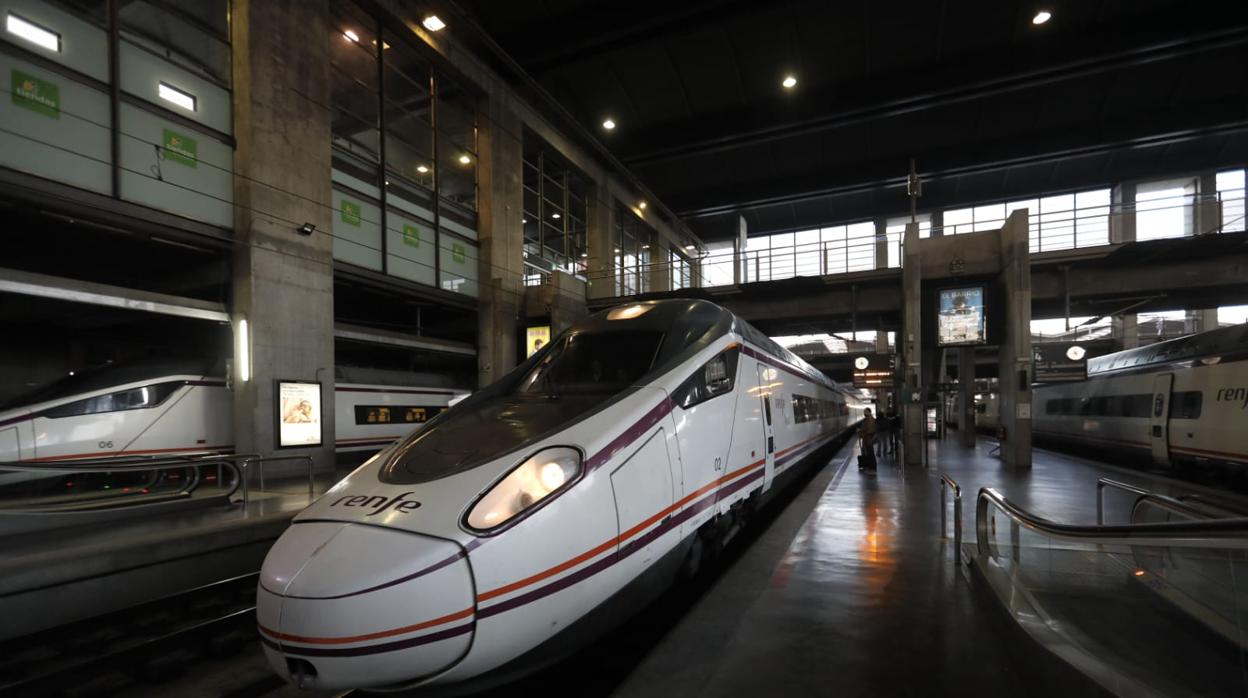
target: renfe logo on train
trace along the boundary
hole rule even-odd
[[[1217,390],[1216,401],[1238,402],[1242,408],[1248,408],[1248,388],[1242,387],[1237,388],[1226,388]]]
[[[365,516],[373,516],[393,507],[396,512],[408,513],[422,506],[419,501],[404,499],[414,492],[403,492],[390,499],[379,495],[360,495],[343,497],[334,502],[329,506],[358,507],[369,507],[375,509]]]

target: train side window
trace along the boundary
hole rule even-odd
[[[50,418],[60,418],[93,414],[151,408],[160,405],[179,388],[186,384],[184,381],[176,381],[126,390],[76,401],[46,410],[41,415]]]
[[[1198,391],[1175,392],[1172,398],[1171,417],[1181,419],[1199,419],[1202,408],[1202,393]]]

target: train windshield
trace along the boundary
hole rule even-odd
[[[663,342],[664,333],[657,331],[633,331],[627,332],[574,333],[567,335],[547,352],[544,358],[524,375],[515,388],[516,393],[541,395],[555,398],[572,394],[614,394],[628,388],[653,368]]]

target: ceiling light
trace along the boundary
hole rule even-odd
[[[786,75],[782,82],[782,86],[787,89],[790,89],[796,86],[797,80],[795,76],[791,75]]]
[[[190,111],[196,111],[196,98],[192,95],[168,84],[164,82],[159,82],[158,87],[158,93],[159,97],[176,105]]]
[[[429,172],[429,168],[425,165],[417,165],[416,170],[418,173],[425,174]]]
[[[12,13],[8,13],[6,21],[6,31],[50,51],[61,52],[61,36],[55,32],[49,30]]]
[[[349,29],[343,32],[344,38],[352,42],[359,43],[359,37],[357,33]]]
[[[428,31],[435,32],[442,30],[447,25],[435,14],[431,14],[422,19],[422,24]]]
[[[602,123],[603,128],[607,130],[612,130],[617,126],[613,119],[607,117]]]
[[[458,159],[461,164],[467,165],[471,163],[471,159],[469,155],[463,153]]]
[[[684,248],[688,251],[692,251],[696,249],[697,248],[693,245],[688,245]]]
[[[1041,10],[1035,15],[1032,20],[1033,25],[1040,25],[1046,23],[1051,19],[1052,15],[1049,11]]]
[[[642,210],[646,209],[647,205],[648,204],[644,201],[640,201],[638,205],[639,209],[643,209]]]
[[[553,212],[551,216],[552,219],[559,219],[561,218],[561,214],[557,212]]]

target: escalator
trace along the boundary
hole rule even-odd
[[[1248,519],[1233,505],[1166,497],[1109,481],[1135,498],[1129,523],[1076,526],[1048,521],[1018,507],[993,489],[982,489],[977,502],[974,570],[990,587],[1011,617],[1035,642],[1081,672],[1107,693],[1125,696],[1248,696]]]

